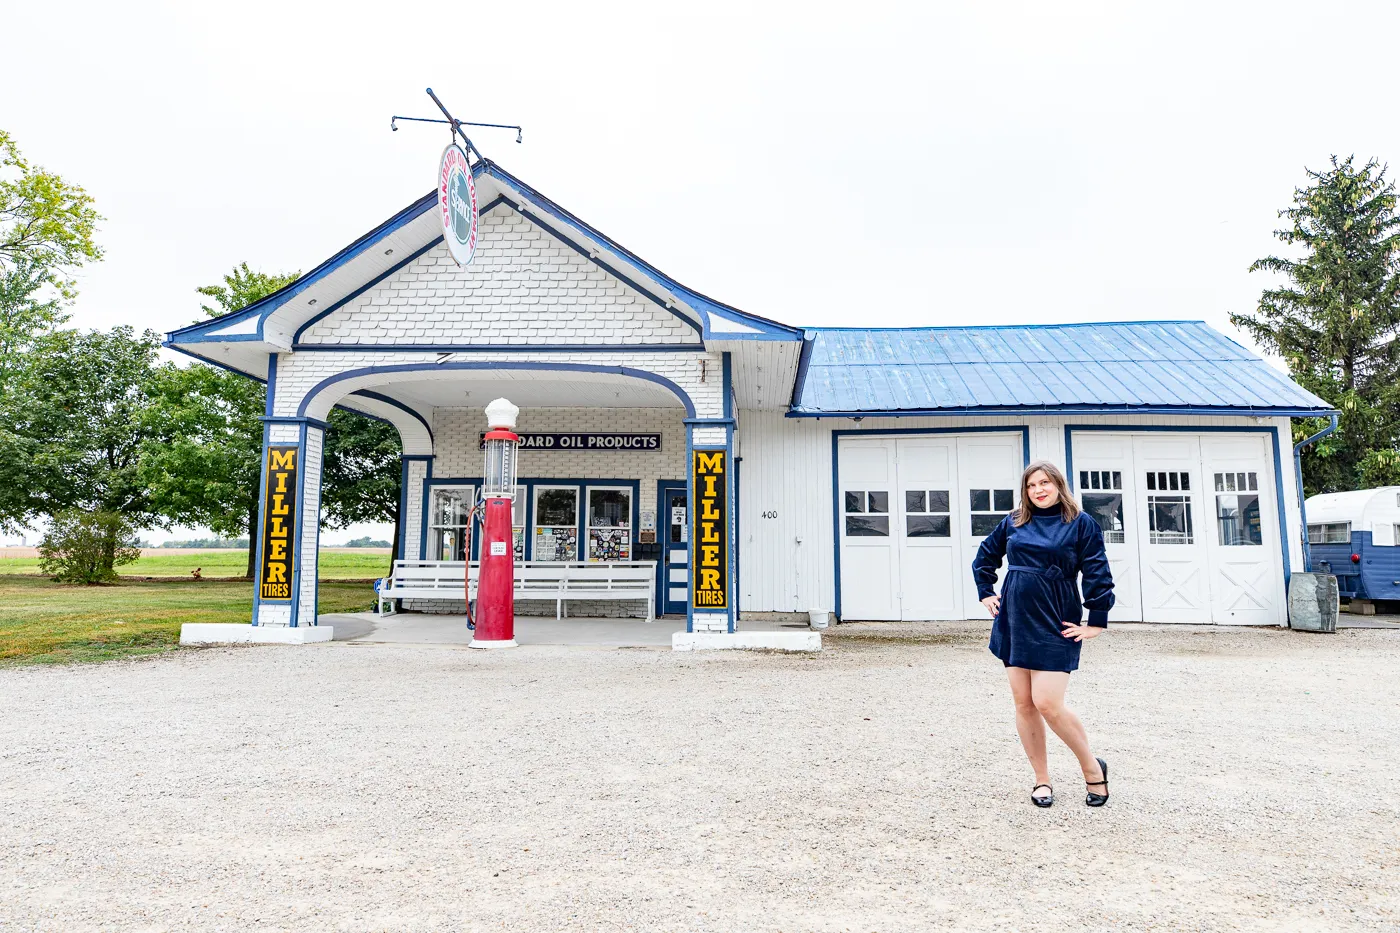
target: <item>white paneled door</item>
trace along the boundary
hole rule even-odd
[[[1109,615],[1110,621],[1139,621],[1143,618],[1139,588],[1139,525],[1143,518],[1134,505],[1138,500],[1137,489],[1142,484],[1134,467],[1132,437],[1128,435],[1084,434],[1075,438],[1074,477],[1069,477],[1079,502],[1103,529],[1106,550],[1114,583],[1115,604]]]
[[[971,577],[971,562],[983,538],[1014,505],[1023,456],[1020,432],[1004,434],[921,434],[842,438],[838,445],[841,606],[843,618],[851,620],[912,620],[984,618]]]
[[[1137,506],[1142,519],[1138,524],[1143,619],[1156,622],[1209,622],[1210,616],[1205,537],[1209,522],[1208,503],[1201,481],[1199,436],[1164,432],[1160,434],[1133,436],[1134,460],[1141,480]]]
[[[896,441],[892,438],[876,438],[854,443],[842,443],[839,452],[839,529],[841,545],[842,616],[851,620],[900,620],[899,587],[899,555],[890,512],[897,486],[895,475]]]
[[[1209,559],[1209,584],[1212,619],[1217,622],[1239,624],[1272,624],[1278,621],[1276,595],[1282,592],[1279,570],[1280,542],[1267,442],[1262,436],[1215,435],[1201,438],[1204,481],[1207,487],[1202,494],[1210,513],[1210,527],[1205,534]]]

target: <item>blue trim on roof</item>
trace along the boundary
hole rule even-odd
[[[705,346],[701,343],[689,344],[564,344],[548,345],[514,344],[298,344],[293,348],[298,352],[331,352],[336,351],[349,353],[370,352],[512,352],[516,353],[565,352],[704,352]]]

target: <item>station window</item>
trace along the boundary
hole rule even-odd
[[[1340,523],[1308,524],[1308,540],[1310,544],[1332,544],[1336,543],[1347,544],[1351,543],[1351,527],[1349,521]]]
[[[588,492],[588,561],[631,561],[631,536],[632,494],[629,488],[605,488],[589,487]]]
[[[1124,543],[1125,537],[1122,484],[1122,473],[1117,471],[1080,471],[1079,489],[1082,507],[1101,527],[1106,543]]]
[[[1188,472],[1158,472],[1146,472],[1147,501],[1149,540],[1151,544],[1194,544],[1192,497],[1190,493],[1190,477]]]
[[[514,559],[518,562],[525,561],[526,503],[526,488],[522,486],[513,487],[512,523]]]
[[[889,495],[887,491],[848,491],[844,493],[845,509],[845,532],[848,537],[860,536],[889,537]]]
[[[567,486],[534,486],[534,531],[532,549],[533,559],[537,561],[578,561],[578,549],[577,545],[579,506],[579,491],[577,487]]]
[[[970,520],[970,529],[973,537],[982,537],[988,535],[1014,506],[1014,489],[971,489],[969,493],[971,515]]]
[[[907,490],[905,494],[906,536],[911,538],[920,537],[937,537],[946,538],[951,536],[950,495],[949,490]]]
[[[467,526],[470,512],[475,500],[475,489],[471,486],[445,486],[433,488],[430,512],[429,559],[443,561],[461,561],[466,559]]]
[[[1214,484],[1216,496],[1216,512],[1219,542],[1223,546],[1249,546],[1262,544],[1262,531],[1257,479],[1257,473],[1251,472],[1214,473]]]

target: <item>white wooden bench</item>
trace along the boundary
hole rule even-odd
[[[526,561],[514,567],[514,599],[555,600],[557,619],[566,617],[568,600],[645,600],[648,621],[654,621],[655,562],[566,562]],[[394,561],[392,575],[379,585],[379,612],[385,615],[385,607],[400,599],[463,599],[464,561],[422,561]],[[476,599],[480,562],[472,561],[468,598]]]

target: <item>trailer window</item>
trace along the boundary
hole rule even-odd
[[[1348,544],[1351,540],[1351,527],[1349,522],[1308,524],[1308,540],[1310,544]]]

